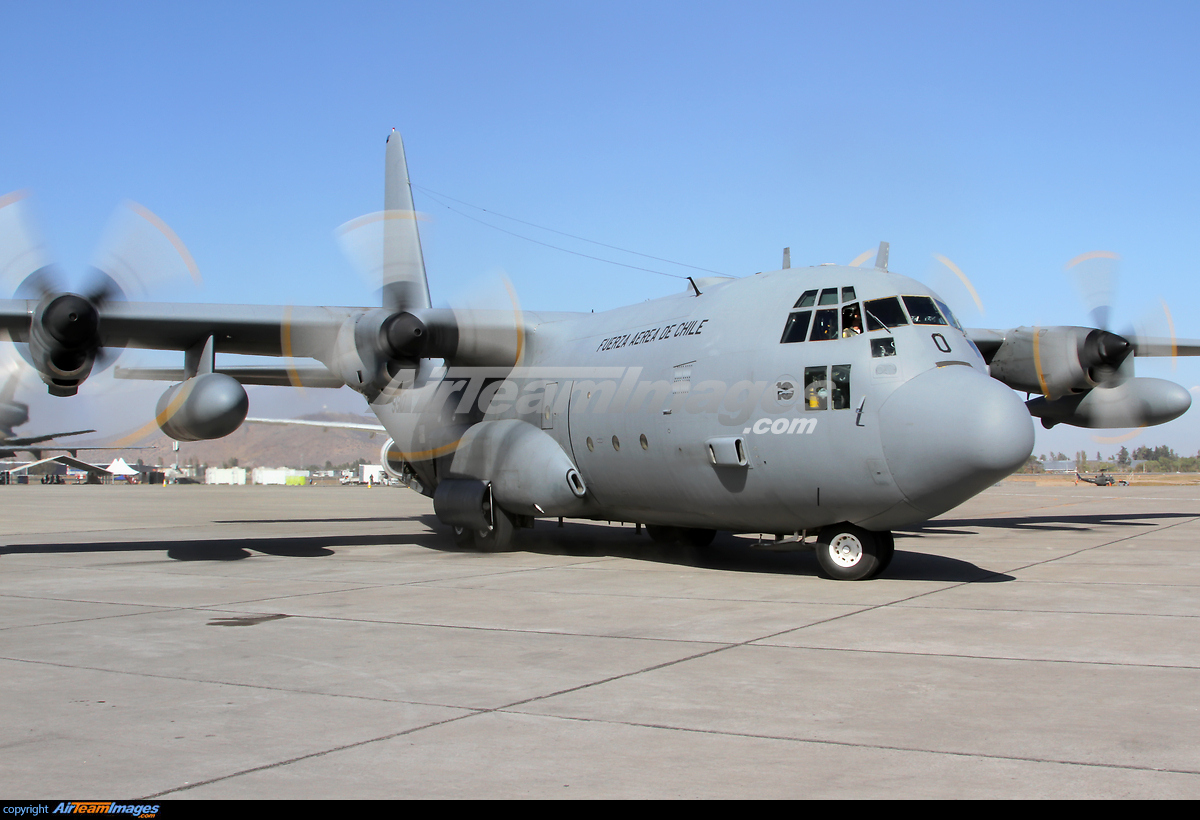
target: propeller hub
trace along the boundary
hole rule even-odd
[[[392,315],[385,320],[381,328],[381,340],[386,353],[393,359],[419,359],[426,345],[428,332],[424,322],[410,313],[401,312]]]
[[[1080,362],[1088,369],[1097,367],[1118,368],[1133,350],[1133,345],[1123,337],[1108,331],[1096,329],[1090,332],[1084,340],[1080,354]]]
[[[64,294],[53,299],[47,306],[43,314],[42,323],[48,334],[57,342],[67,348],[74,349],[90,346],[96,338],[99,325],[99,315],[95,306],[86,298],[73,294]]]

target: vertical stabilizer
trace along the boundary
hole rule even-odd
[[[393,130],[387,141],[385,171],[383,288],[383,307],[395,310],[407,310],[430,307],[431,303],[417,225],[417,221],[402,140],[399,133]]]

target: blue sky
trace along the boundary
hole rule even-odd
[[[893,269],[942,286],[934,253],[951,258],[975,283],[987,312],[962,311],[968,323],[992,327],[1088,322],[1062,265],[1085,250],[1115,250],[1123,256],[1114,327],[1137,319],[1165,298],[1180,336],[1198,337],[1196,249],[1200,222],[1200,102],[1196,3],[494,3],[206,4],[182,11],[169,4],[20,3],[2,0],[0,38],[8,68],[0,85],[0,193],[26,187],[57,258],[70,273],[82,272],[116,203],[136,199],[167,221],[188,245],[206,281],[203,291],[180,285],[155,296],[190,301],[364,305],[373,295],[340,252],[332,232],[340,223],[381,207],[383,140],[393,126],[403,133],[415,184],[494,211],[614,245],[735,275],[776,268],[785,245],[795,265],[848,261],[886,238]],[[417,192],[434,302],[459,296],[503,270],[531,309],[601,310],[673,292],[680,281],[569,255],[481,226]],[[574,241],[454,206],[511,230],[576,251],[676,273],[691,272]],[[1200,408],[1181,420],[1139,435],[1131,445],[1167,443],[1189,453],[1200,449]],[[1087,431],[1039,432],[1038,450],[1112,450]],[[1200,367],[1139,364],[1139,373],[1200,385]],[[256,392],[254,413],[283,408],[291,401],[274,389]],[[951,285],[944,295],[965,308],[967,299]]]

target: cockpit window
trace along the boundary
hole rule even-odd
[[[818,367],[806,367],[804,376],[805,382],[804,411],[818,411],[827,409],[828,399],[828,369],[823,366]]]
[[[846,286],[841,288],[842,294],[842,302],[852,301],[856,299],[855,290],[853,286]]]
[[[821,290],[819,305],[823,306],[828,305],[834,305],[839,304],[838,289],[836,288],[829,288]]]
[[[812,311],[803,311],[801,312],[795,312],[790,314],[781,339],[781,343],[786,343],[803,342],[806,337]]]
[[[831,369],[831,390],[832,406],[833,410],[842,409],[847,409],[851,406],[850,381],[851,365],[834,365]]]
[[[838,335],[838,310],[834,308],[816,311],[812,332],[810,340],[814,341],[835,339]]]
[[[817,291],[814,289],[805,292],[795,304],[794,308],[814,307],[815,303]]]
[[[861,334],[863,330],[859,304],[853,303],[847,305],[843,305],[841,313],[842,323],[842,337],[847,338]]]
[[[946,325],[946,321],[941,315],[934,304],[933,299],[927,296],[904,296],[903,299],[914,324],[921,325]]]
[[[873,331],[882,329],[907,325],[908,320],[896,296],[864,302],[864,306],[868,330]]]
[[[948,306],[948,305],[940,300],[934,300],[940,309],[944,317],[949,321],[952,326],[961,331],[962,327]]]

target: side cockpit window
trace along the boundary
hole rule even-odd
[[[831,380],[830,389],[833,410],[849,409],[851,404],[850,391],[850,365],[836,365],[831,368]]]
[[[933,299],[927,296],[903,296],[904,301],[914,325],[947,325],[946,321],[938,311]]]
[[[818,411],[827,409],[828,399],[828,367],[809,367],[805,368],[804,382],[805,380],[804,411]]]
[[[941,311],[943,315],[949,322],[952,326],[959,330],[963,330],[962,326],[951,311],[947,304],[939,300],[934,300]]]
[[[851,365],[843,365],[807,367],[804,372],[804,401],[803,410],[808,411],[822,411],[831,407],[835,410],[851,408],[850,378]]]

